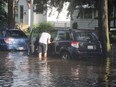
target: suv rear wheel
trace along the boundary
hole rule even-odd
[[[64,59],[71,59],[71,57],[69,53],[65,51],[64,50],[61,54],[61,58]]]

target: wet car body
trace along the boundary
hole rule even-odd
[[[109,33],[111,34],[109,34],[110,38],[110,42],[111,44],[115,44],[116,42],[116,29],[110,29]]]
[[[25,51],[23,50],[28,50],[28,44],[27,46],[28,38],[22,30],[18,29],[0,29],[0,50],[3,51],[9,51],[13,50],[18,51],[23,51],[21,50]]]
[[[55,55],[57,54],[61,56],[61,58],[67,59],[68,58],[77,58],[81,56],[101,56],[102,54],[102,48],[100,42],[97,37],[97,36],[94,31],[81,30],[65,29],[57,29],[59,30],[54,30],[50,31],[50,33],[52,37],[52,42],[53,43],[49,44],[48,49],[48,54],[51,55]]]
[[[99,40],[98,39],[98,38],[95,32],[90,30],[82,30],[66,29],[53,29],[55,30],[50,30],[49,32],[51,35],[51,39],[52,43],[48,45],[48,56],[53,56],[58,55],[62,58],[64,59],[77,58],[83,56],[101,56],[102,54],[102,48]],[[33,43],[37,42],[39,42],[35,40]],[[37,49],[35,50],[37,53]],[[36,45],[35,48],[37,48],[37,47]]]

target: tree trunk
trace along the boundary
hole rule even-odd
[[[15,0],[8,0],[8,28],[10,29],[15,27]]]
[[[109,33],[108,19],[108,0],[99,0],[100,7],[99,8],[99,38],[101,42],[103,50],[104,57],[105,57],[109,56],[111,48],[110,46]]]

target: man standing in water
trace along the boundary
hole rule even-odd
[[[47,56],[47,52],[48,44],[50,44],[51,43],[50,38],[51,40],[51,36],[46,30],[44,33],[43,31],[39,39],[39,48],[38,53],[39,51],[38,57],[39,55],[39,60],[43,59],[42,58],[42,53],[43,55],[46,60]]]

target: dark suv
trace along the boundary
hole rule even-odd
[[[81,30],[65,29],[55,29],[50,31],[51,36],[51,40],[52,42],[53,43],[49,44],[48,49],[48,56],[59,55],[62,57],[60,58],[66,59],[73,58],[77,58],[81,56],[86,55],[84,56],[93,55],[100,56],[102,53],[102,48],[100,42],[97,37],[96,33],[94,31],[86,30]],[[37,42],[36,40],[35,42]],[[35,48],[37,48],[36,46]]]

